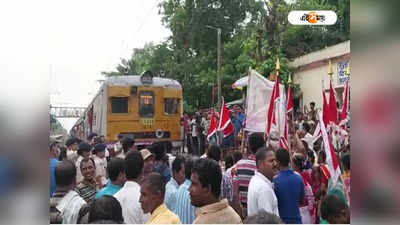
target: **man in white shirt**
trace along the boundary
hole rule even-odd
[[[125,157],[125,170],[127,180],[122,188],[118,192],[113,195],[118,200],[121,205],[123,218],[126,224],[144,224],[150,218],[150,214],[144,214],[139,202],[140,194],[140,187],[139,182],[142,176],[144,163],[141,153],[138,151],[130,151]]]
[[[193,154],[198,155],[200,154],[199,149],[199,139],[200,135],[199,130],[199,126],[200,120],[199,115],[195,115],[190,123],[190,125],[192,128],[192,144]]]
[[[134,139],[133,139],[129,137],[124,137],[121,142],[122,143],[122,147],[123,151],[119,153],[116,157],[124,159],[128,152],[132,150],[135,150],[135,143]]]
[[[56,189],[53,195],[50,199],[50,223],[58,223],[75,224],[78,222],[79,212],[86,202],[83,198],[78,195],[78,193],[73,190],[76,185],[76,169],[73,163],[69,160],[65,160],[56,165],[55,171],[55,177]]]
[[[114,145],[114,152],[115,156],[120,154],[123,150],[122,149],[122,142],[123,136],[124,135],[120,134],[116,137],[118,138],[118,143],[117,141]]]
[[[77,153],[78,147],[78,143],[76,138],[72,137],[68,139],[67,140],[65,144],[67,148],[67,159],[73,162],[74,163],[76,163],[77,159],[79,155]]]
[[[313,147],[313,143],[315,142],[314,139],[313,135],[311,135],[311,128],[308,122],[304,122],[303,126],[303,130],[301,132],[302,140],[306,141],[306,144],[307,142],[309,148],[312,149]]]
[[[105,157],[105,155],[106,145],[102,143],[98,143],[100,144],[96,144],[94,148],[95,154],[93,157],[94,161],[95,161],[96,175],[96,183],[100,186],[98,187],[103,187],[106,185],[107,179],[106,180],[107,175],[106,171],[107,165],[107,161]]]
[[[248,190],[247,211],[248,216],[252,216],[257,214],[262,211],[268,212],[279,216],[278,204],[276,196],[274,191],[272,182],[273,176],[278,173],[278,165],[275,156],[274,152],[263,147],[257,151],[256,156],[256,162],[257,170],[253,176],[250,181]]]

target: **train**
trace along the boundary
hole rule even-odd
[[[105,79],[102,84],[97,93],[83,113],[71,129],[70,134],[83,140],[92,132],[104,137],[106,143],[114,143],[118,141],[118,135],[120,134],[125,137],[130,137],[135,140],[135,144],[140,149],[160,141],[170,141],[175,149],[182,147],[183,139],[182,122],[183,112],[182,87],[178,81],[166,78],[155,77],[151,71],[146,71],[141,75],[134,75],[112,76]]]

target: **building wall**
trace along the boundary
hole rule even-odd
[[[342,101],[342,95],[344,84],[348,78],[345,73],[348,64],[350,60],[350,41],[348,41],[307,55],[297,58],[288,65],[295,70],[293,78],[294,84],[299,84],[302,93],[300,101],[300,106],[302,110],[306,104],[309,110],[309,103],[313,101],[316,103],[316,108],[322,108],[322,104],[323,100],[322,95],[322,80],[323,80],[327,101],[329,101],[329,81],[328,68],[329,60],[331,60],[333,69],[332,84],[336,92],[336,99],[341,105]],[[341,75],[339,76],[339,71]]]

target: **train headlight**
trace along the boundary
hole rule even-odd
[[[158,138],[162,138],[164,136],[164,132],[160,129],[157,129],[155,133],[156,137]]]

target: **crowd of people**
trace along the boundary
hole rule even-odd
[[[244,116],[240,108],[234,107],[232,122],[235,128],[235,133],[229,146],[229,151],[224,152],[225,144],[206,140],[208,126],[207,113],[202,117],[198,114],[184,119],[184,126],[188,139],[186,152],[179,152],[175,155],[171,154],[172,145],[167,142],[157,142],[139,151],[135,146],[135,140],[128,137],[118,136],[119,140],[111,151],[104,143],[104,138],[92,133],[85,142],[71,136],[64,144],[50,139],[50,223],[82,223],[171,224],[214,224],[225,223],[230,224],[249,223],[253,224],[274,223],[288,223],[292,224],[311,223],[350,223],[350,158],[349,133],[345,131],[346,138],[341,134],[336,134],[335,150],[343,173],[338,182],[332,182],[322,141],[313,135],[317,121],[314,104],[306,114],[297,112],[290,126],[291,146],[290,151],[280,148],[273,137],[266,138],[264,133],[252,133],[248,135],[245,149],[234,143],[243,124]]]
[[[194,113],[185,114],[183,118],[184,136],[184,144],[185,148],[189,154],[197,155],[199,156],[204,155],[208,145],[218,145],[224,148],[238,148],[240,145],[241,134],[240,132],[243,128],[245,117],[242,107],[238,105],[234,105],[229,112],[230,119],[232,124],[234,128],[234,132],[229,136],[224,138],[220,133],[218,137],[219,138],[213,137],[209,140],[207,140],[207,135],[209,130],[211,117],[214,117],[214,121],[219,121],[219,113],[214,111],[213,109],[209,110],[198,111]]]

